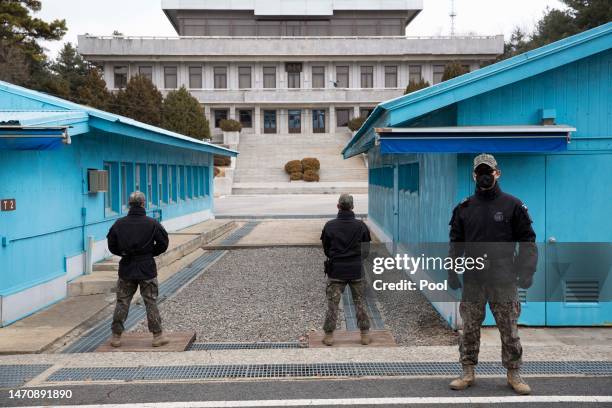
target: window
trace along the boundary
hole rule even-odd
[[[168,189],[167,170],[166,172],[167,166],[165,165],[158,165],[157,184],[157,195],[160,205],[166,204],[168,201]]]
[[[373,88],[373,66],[361,66],[361,88]]]
[[[148,206],[154,206],[157,202],[157,198],[154,194],[154,186],[156,182],[157,174],[155,165],[148,165],[147,184],[147,196]]]
[[[214,67],[213,71],[214,73],[214,88],[217,89],[226,89],[227,87],[227,67]]]
[[[364,117],[367,118],[372,112],[374,108],[360,108],[360,117]]]
[[[173,203],[177,201],[177,196],[175,182],[176,184],[176,166],[172,165],[173,166],[168,166],[168,172],[169,170],[168,179],[168,193],[169,203]]]
[[[202,67],[200,66],[190,66],[189,69],[189,87],[193,89],[200,89],[203,87],[202,84]]]
[[[313,66],[312,69],[312,88],[325,88],[325,67],[323,66]]]
[[[186,191],[185,187],[186,187],[185,179],[186,179],[185,173],[185,169],[184,165],[179,167],[177,182],[177,188],[179,192],[180,199],[185,200],[186,198]]]
[[[135,169],[135,191],[143,191],[141,190],[142,184],[141,186],[142,175],[141,177],[142,165],[140,164],[136,164]]]
[[[442,78],[444,73],[445,67],[445,65],[434,65],[433,68],[433,84],[436,84],[442,82]]]
[[[132,164],[128,163],[122,163],[120,167],[121,179],[121,210],[125,212],[128,208],[129,195],[132,193],[133,179]]]
[[[210,173],[210,168],[208,167],[204,167],[203,170],[203,177],[204,195],[206,195],[206,196],[210,195],[210,184],[209,186],[210,179],[209,181]]]
[[[336,87],[341,88],[349,88],[349,66],[337,66],[336,69]]]
[[[139,75],[146,77],[149,81],[153,82],[153,67],[151,66],[139,66]]]
[[[252,121],[253,111],[251,110],[239,110],[238,113],[239,117],[239,121],[241,124],[243,128],[251,128],[252,126]]]
[[[338,127],[346,127],[348,124],[349,119],[350,121],[350,113],[351,109],[336,109],[337,128]]]
[[[113,187],[114,183],[113,182],[114,174],[111,163],[104,163],[103,168],[107,172],[108,178],[108,185],[107,192],[104,193],[105,211],[105,215],[109,215],[113,213]]]
[[[272,66],[266,66],[264,67],[263,68],[263,87],[266,88],[276,88],[276,67]]]
[[[300,88],[300,72],[288,72],[288,88]]]
[[[173,89],[177,88],[177,67],[175,66],[166,66],[168,67],[164,67],[164,88],[169,89]]]
[[[420,82],[422,78],[422,69],[420,65],[410,65],[409,68],[409,81],[414,82]]]
[[[400,191],[419,192],[419,163],[418,162],[414,163],[402,164],[398,166],[398,188]]]
[[[300,133],[301,131],[301,110],[288,110],[288,129],[289,133]]]
[[[200,195],[200,190],[199,181],[200,177],[199,172],[199,167],[192,167],[193,177],[194,190],[193,193],[194,197],[199,197]]]
[[[398,67],[396,66],[385,66],[385,88],[396,88],[398,85]]]
[[[226,109],[215,109],[214,112],[214,118],[215,128],[219,128],[220,126],[220,122],[228,118],[228,110]]]
[[[248,89],[252,87],[251,84],[251,67],[239,67],[239,89]]]
[[[187,166],[185,167],[186,171],[186,176],[187,196],[189,198],[193,198],[193,177],[192,168],[191,166]]]
[[[128,78],[128,67],[126,66],[115,66],[114,69],[114,87],[117,89],[125,88],[127,84]]]

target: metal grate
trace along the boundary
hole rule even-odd
[[[384,322],[380,313],[376,305],[376,298],[369,285],[366,284],[366,290],[365,294],[366,306],[372,329],[384,329]],[[346,328],[349,331],[354,331],[358,330],[355,310],[349,285],[346,286],[342,296]]]
[[[574,280],[570,281],[565,281],[565,290],[564,294],[565,302],[593,302],[597,303],[599,300],[599,282],[596,280],[591,281],[581,280]]]
[[[376,376],[455,376],[460,373],[460,365],[454,362],[389,362],[379,363],[326,363],[304,364],[278,364],[175,366],[127,367],[63,368],[55,372],[47,380],[51,382],[74,381],[100,381],[121,380],[125,381],[142,380],[187,379],[265,378],[308,377],[353,377]],[[565,362],[540,361],[524,363],[522,370],[525,375],[548,375],[555,374],[612,376],[612,362],[597,362],[577,361]],[[496,362],[482,362],[476,367],[479,375],[505,376],[507,370]]]
[[[226,252],[219,250],[207,252],[190,264],[161,284],[159,290],[158,304],[164,301],[197,275],[210,264],[222,256]],[[110,333],[110,328],[112,321],[112,316],[109,316],[95,326],[83,336],[63,350],[64,353],[76,353],[89,352],[93,351],[107,339]],[[130,311],[124,326],[128,329],[134,326],[141,320],[146,317],[146,309],[143,304],[135,303],[130,306]],[[230,245],[236,242],[249,233],[260,222],[249,222],[244,225],[227,236],[222,242],[223,245]]]
[[[20,387],[52,366],[53,365],[0,365],[0,388],[5,387]]]
[[[253,349],[281,349],[304,348],[308,347],[307,343],[293,342],[257,342],[255,343],[193,343],[189,348],[190,351],[226,350]]]

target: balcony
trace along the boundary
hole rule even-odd
[[[337,89],[333,88],[323,89],[301,89],[256,89],[240,90],[218,89],[189,89],[190,93],[202,103],[226,104],[281,104],[285,105],[289,104],[300,105],[327,103],[333,104],[352,103],[370,103],[374,104],[403,95],[403,89],[399,88]]]
[[[437,55],[444,56],[474,56],[493,57],[503,52],[504,39],[502,35],[494,36],[417,37],[129,37],[80,35],[78,39],[78,51],[90,60],[104,60],[116,57],[123,59],[150,59],[176,61],[200,60],[204,57],[221,60],[276,59],[280,57],[300,58],[319,58],[361,56],[393,57],[409,55],[414,56],[422,55],[427,56]]]

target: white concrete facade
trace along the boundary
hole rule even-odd
[[[156,38],[146,37],[118,37],[78,36],[78,50],[88,60],[102,65],[105,80],[109,88],[115,90],[130,77],[146,69],[155,85],[164,93],[183,86],[203,104],[213,135],[221,135],[214,123],[224,117],[241,120],[244,133],[323,133],[348,132],[345,120],[358,116],[364,116],[379,103],[402,95],[410,79],[421,78],[433,85],[440,77],[433,73],[450,61],[458,61],[473,71],[503,52],[503,36],[438,37],[416,38],[394,35],[345,36],[333,35],[322,36],[300,35],[295,20],[301,20],[306,30],[312,22],[327,22],[334,26],[340,21],[355,32],[363,24],[385,21],[397,23],[402,30],[422,9],[422,0],[293,0],[289,1],[235,0],[196,1],[190,0],[163,0],[162,7],[180,35],[191,30],[224,30],[223,25],[234,27],[224,36],[205,35]],[[287,24],[282,29],[295,29],[292,35],[266,36],[256,30],[272,22]],[[247,24],[254,24],[254,35],[244,36],[236,35]],[[342,83],[342,70],[348,70],[348,82]],[[288,72],[296,62],[298,67],[294,77]],[[168,82],[166,72],[172,72]]]

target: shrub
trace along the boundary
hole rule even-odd
[[[225,119],[220,121],[220,127],[222,131],[231,132],[237,132],[241,131],[242,127],[242,125],[238,121],[231,119]]]
[[[302,180],[303,176],[303,173],[301,172],[293,172],[291,173],[290,174],[290,180],[294,181],[297,180]]]
[[[301,164],[303,168],[304,171],[309,170],[319,170],[320,168],[320,163],[318,159],[316,158],[310,158],[308,157],[301,160]]]
[[[303,172],[303,169],[302,162],[298,160],[292,160],[288,162],[287,162],[284,167],[285,171],[289,174],[298,172],[299,173]]]
[[[218,167],[214,167],[214,177],[217,177],[221,172],[221,171]]]
[[[357,131],[363,124],[367,118],[368,117],[364,117],[360,116],[361,117],[357,117],[350,120],[349,121],[347,127],[352,131]]]
[[[465,74],[469,72],[469,69],[467,69],[458,62],[451,62],[445,66],[444,72],[442,77],[442,81],[445,81]]]
[[[318,173],[314,170],[306,170],[303,174],[303,180],[307,182],[317,182],[319,181],[319,177]]]
[[[214,155],[214,165],[217,166],[230,166],[231,164],[231,157],[227,156]]]
[[[430,87],[430,83],[421,78],[419,81],[416,81],[410,80],[408,85],[404,93],[404,94],[408,94],[424,88]]]

